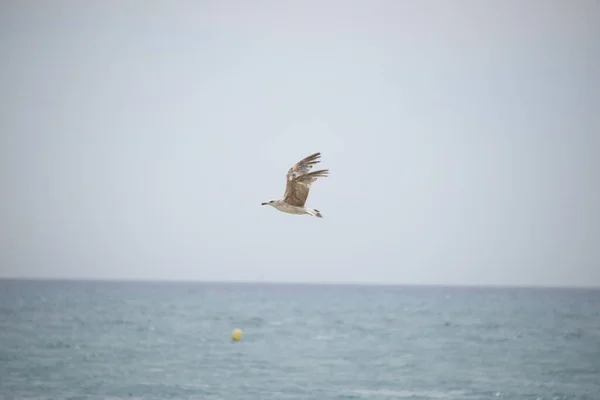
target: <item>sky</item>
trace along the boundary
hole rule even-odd
[[[0,7],[0,277],[96,279],[199,280],[472,285],[600,286],[600,3],[592,0],[414,1],[271,1],[38,1],[3,1]],[[260,203],[284,196],[286,170],[301,158],[318,151],[331,175],[314,183],[306,207],[319,209],[325,218],[284,214]]]

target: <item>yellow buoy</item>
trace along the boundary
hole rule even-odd
[[[233,330],[232,335],[232,340],[237,341],[241,340],[242,338],[242,331],[239,329],[237,328]]]

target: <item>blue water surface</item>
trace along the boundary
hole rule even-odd
[[[562,289],[349,286],[319,285],[35,281],[0,280],[0,399],[262,399],[500,399],[562,400],[567,399],[600,399],[600,290]],[[235,343],[230,338],[234,327],[244,330],[243,340]]]

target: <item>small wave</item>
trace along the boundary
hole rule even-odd
[[[42,347],[47,348],[58,349],[62,349],[71,348],[72,346],[71,344],[64,342],[60,340],[56,340],[58,341],[50,342],[47,343]]]
[[[131,400],[143,400],[144,398],[145,397],[140,397],[134,396],[130,394],[129,396],[125,397],[121,397],[109,396],[104,398],[104,400],[126,400],[124,399]]]
[[[256,327],[260,327],[264,325],[265,324],[265,320],[263,318],[259,317],[252,317],[243,321],[244,324],[246,325],[250,325]]]
[[[353,394],[358,395],[362,398],[376,398],[380,397],[411,398],[438,399],[447,399],[451,400],[458,399],[465,399],[465,392],[461,391],[449,391],[445,392],[432,390],[430,391],[418,391],[396,390],[392,390],[382,389],[378,390],[361,389],[352,391]]]
[[[138,325],[137,330],[137,332],[144,332],[146,331],[153,332],[155,331],[155,327],[152,325]]]
[[[112,323],[114,325],[132,325],[136,324],[132,321],[121,319],[115,319],[117,320],[113,320]]]
[[[20,360],[23,358],[18,354],[0,351],[0,361],[15,361]]]
[[[579,330],[579,331],[568,332],[563,335],[565,339],[578,339],[582,337],[583,336],[583,332]]]

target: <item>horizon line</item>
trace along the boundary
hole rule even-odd
[[[245,284],[254,285],[258,284],[269,285],[325,286],[349,286],[372,287],[435,287],[458,288],[474,288],[539,289],[593,289],[597,290],[600,289],[600,285],[567,285],[553,284],[503,284],[481,283],[428,283],[406,282],[354,282],[342,281],[338,282],[334,281],[294,281],[258,280],[222,280],[184,279],[127,278],[122,277],[116,278],[52,277],[18,277],[10,276],[6,277],[0,276],[0,281],[78,282],[119,283],[166,283],[179,284],[183,283],[200,284]]]

